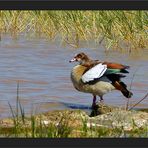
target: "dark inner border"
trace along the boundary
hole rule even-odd
[[[37,9],[44,10],[148,10],[148,0],[141,0],[137,1],[131,0],[100,0],[101,1],[95,0],[89,0],[91,1],[85,0],[54,0],[45,0],[41,1],[37,0],[25,0],[27,1],[21,0],[4,0],[0,0],[0,9],[3,10],[39,10]],[[30,139],[20,138],[1,138],[0,141],[0,147],[29,147],[27,146],[36,147],[120,147],[124,148],[129,146],[130,148],[133,147],[140,147],[138,148],[144,147],[148,147],[148,139],[146,138],[130,138],[126,139],[114,138],[104,138],[98,139],[94,138],[80,139],[79,138],[73,139],[57,139],[59,138],[52,139],[46,138],[40,139],[36,139],[28,138]]]
[[[148,10],[148,1],[146,0],[141,0],[137,1],[131,0],[88,0],[75,0],[77,1],[71,0],[41,0],[43,1],[35,0],[25,0],[27,1],[21,0],[0,0],[0,9],[3,10],[7,9],[8,10],[38,10],[36,9],[45,10],[49,10],[47,9],[54,10],[105,10],[128,10]]]

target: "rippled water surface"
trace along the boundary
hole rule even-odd
[[[129,89],[133,77],[132,87],[131,88],[134,95],[130,100],[130,104],[133,104],[140,100],[147,93],[148,89],[148,51],[145,51],[139,55],[133,57],[129,57],[128,54],[120,54],[112,50],[107,56],[105,53],[103,48],[98,46],[98,49],[83,48],[74,50],[67,47],[60,46],[59,44],[52,43],[46,40],[42,39],[36,39],[28,40],[24,38],[20,38],[19,40],[12,40],[9,36],[5,36],[0,43],[0,112],[0,118],[5,117],[11,116],[10,107],[9,109],[8,102],[15,108],[16,102],[16,90],[18,80],[19,82],[19,97],[22,105],[27,114],[33,111],[36,113],[52,110],[62,109],[69,108],[73,108],[88,109],[92,102],[92,98],[91,94],[87,94],[76,91],[73,87],[70,78],[70,74],[71,70],[75,63],[69,63],[69,60],[77,53],[81,51],[85,52],[95,59],[105,60],[110,61],[117,62],[131,66],[130,72],[127,77],[122,80],[127,83]],[[127,100],[119,91],[114,91],[104,96],[105,103],[118,106],[125,106]],[[148,108],[148,98],[136,107]]]

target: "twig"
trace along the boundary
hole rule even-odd
[[[16,103],[16,109],[17,121],[18,119],[19,107],[19,80],[17,83],[17,96],[16,100],[17,98]]]
[[[129,99],[131,98],[127,98],[126,109],[127,111],[129,107]]]
[[[133,81],[135,76],[141,65],[139,65],[137,69],[135,71],[132,78],[129,90],[133,89],[132,88]]]
[[[132,109],[145,99],[148,97],[148,92],[142,99],[135,104],[129,109],[127,110],[131,110]]]
[[[132,78],[129,90],[133,89],[132,88],[133,81],[137,71],[139,70],[139,65],[138,67],[135,71]],[[130,98],[128,98],[126,105],[126,110],[128,110],[129,106],[129,102]]]

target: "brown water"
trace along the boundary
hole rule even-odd
[[[59,44],[53,43],[43,39],[36,39],[28,40],[23,37],[20,37],[19,40],[12,40],[10,36],[4,36],[0,44],[0,113],[1,111],[0,118],[5,117],[11,116],[10,109],[8,105],[8,101],[15,109],[16,101],[16,92],[17,82],[19,81],[20,88],[19,89],[19,97],[25,111],[25,112],[29,114],[33,111],[36,113],[43,112],[51,110],[76,108],[89,110],[90,106],[92,102],[92,96],[89,94],[82,93],[75,90],[72,85],[70,78],[70,71],[75,64],[68,61],[77,53],[82,51],[87,53],[95,59],[105,60],[110,61],[117,62],[131,66],[130,72],[127,77],[122,80],[127,84],[129,89],[134,72],[135,73],[132,86],[133,97],[130,100],[130,104],[133,104],[140,100],[147,93],[148,89],[148,50],[134,57],[129,57],[128,54],[122,54],[112,51],[111,50],[107,56],[105,53],[103,47],[99,47],[96,49],[92,49],[87,47],[75,50],[68,47],[63,47]],[[114,91],[104,96],[105,103],[118,106],[125,106],[127,100],[119,91]],[[148,108],[148,98],[139,104],[136,108]],[[138,69],[136,73],[135,74],[136,69]]]

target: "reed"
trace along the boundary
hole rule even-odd
[[[61,11],[57,11],[59,10],[54,11],[48,10],[50,11],[42,11],[38,10],[36,11],[0,11],[0,29],[1,35],[7,33],[11,35],[16,39],[21,34],[28,36],[32,36],[43,37],[54,41],[55,40],[60,38],[61,43],[68,44],[76,48],[81,46],[81,41],[89,42],[93,42],[97,45],[102,44],[106,47],[106,50],[113,49],[121,51],[126,52],[138,51],[139,49],[143,49],[148,47],[148,26],[147,28],[148,20],[148,11],[65,11],[67,10]]]

